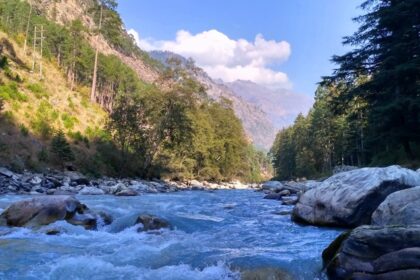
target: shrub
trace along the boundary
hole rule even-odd
[[[78,122],[78,119],[75,117],[67,113],[63,113],[61,117],[62,122],[64,127],[69,130],[72,130],[77,122]]]
[[[42,99],[43,97],[47,98],[49,96],[47,92],[45,90],[40,84],[36,83],[32,83],[27,85],[27,89],[28,89],[34,94],[37,99]]]
[[[21,135],[24,135],[22,136],[27,137],[29,135],[29,131],[27,127],[26,129],[26,126],[22,124],[20,125],[20,129]]]
[[[49,157],[48,154],[48,152],[46,148],[45,147],[41,147],[43,148],[38,152],[37,156],[39,161],[42,162],[47,162]]]
[[[54,155],[61,163],[65,162],[74,161],[75,159],[73,152],[71,149],[70,145],[67,141],[63,132],[63,131],[59,130],[53,138],[51,142],[51,151]]]
[[[19,91],[16,83],[8,83],[10,84],[2,85],[0,87],[0,98],[6,100],[15,100],[23,102],[26,102],[28,99],[28,97],[24,94],[20,92]]]
[[[33,121],[31,121],[31,127],[35,133],[42,137],[44,139],[49,139],[53,132],[53,129],[49,123],[49,121],[45,118],[38,116],[37,115]]]

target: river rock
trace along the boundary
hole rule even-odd
[[[262,189],[263,190],[274,191],[282,188],[283,186],[283,184],[281,182],[277,181],[266,181],[268,182],[264,182],[261,187]]]
[[[65,220],[71,224],[82,225],[88,228],[92,227],[93,217],[84,215],[87,209],[87,207],[72,196],[42,196],[27,200],[16,202],[9,206],[0,216],[0,225],[18,227],[35,227],[49,224],[59,220]]]
[[[85,186],[79,192],[79,194],[84,195],[102,195],[106,193],[104,191],[100,189],[95,187],[91,187]]]
[[[380,205],[375,211],[372,216],[372,225],[397,225],[404,226],[409,225],[420,224],[420,186],[408,189],[407,189],[390,194]]]
[[[144,227],[138,229],[139,232],[145,231],[158,230],[164,228],[169,228],[170,226],[169,222],[165,220],[155,216],[147,214],[142,214],[137,218],[136,223],[137,224],[142,224],[143,226]]]
[[[420,174],[412,170],[406,169],[399,166],[392,166],[384,168],[364,168],[346,172],[339,173],[322,182],[319,186],[309,190],[301,195],[299,200],[293,211],[292,217],[294,221],[318,225],[349,227],[353,227],[370,223],[372,214],[388,195],[394,192],[420,185]]]
[[[341,280],[342,279],[384,280],[403,279],[408,280],[420,279],[420,226],[404,227],[392,227],[360,226],[349,233],[340,235],[323,253],[323,259],[329,279]]]
[[[117,196],[137,196],[138,194],[135,190],[127,188],[125,189],[124,189],[114,194]]]
[[[276,268],[256,268],[258,269],[249,270],[245,270],[241,272],[241,280],[293,280],[292,276],[286,272],[280,269]]]
[[[10,178],[12,178],[14,174],[14,173],[6,168],[2,167],[0,167],[0,175]]]
[[[281,199],[283,195],[279,193],[271,192],[273,193],[270,193],[264,196],[264,199],[278,200],[282,200]]]
[[[284,205],[295,205],[298,201],[298,196],[296,195],[291,195],[289,196],[284,196],[281,198],[283,206]]]

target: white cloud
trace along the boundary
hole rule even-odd
[[[289,43],[285,41],[266,40],[261,34],[258,34],[253,42],[248,41],[244,39],[234,40],[222,33],[214,29],[202,32],[194,35],[187,31],[181,30],[177,32],[175,40],[169,41],[160,41],[146,38],[140,38],[139,34],[131,28],[128,32],[133,36],[140,48],[148,51],[155,50],[165,50],[180,54],[186,57],[191,57],[196,61],[197,65],[203,68],[213,78],[231,82],[239,79],[244,80],[250,80],[257,83],[277,88],[290,88],[291,84],[286,74],[282,72],[278,72],[271,69],[270,65],[277,64],[286,61],[289,57],[291,53],[291,48]]]

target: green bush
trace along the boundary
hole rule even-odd
[[[29,131],[27,127],[25,125],[21,124],[20,127],[21,136],[22,134],[25,138],[26,137],[29,135]]]
[[[16,83],[8,83],[10,84],[2,85],[0,87],[0,98],[6,100],[14,100],[22,102],[26,102],[28,99],[28,97],[24,94],[20,92],[19,93],[18,87]]]
[[[85,143],[86,146],[89,147],[89,139],[81,134],[82,133],[78,131],[76,132],[69,132],[68,135],[75,143],[76,144],[81,143]]]
[[[34,94],[37,99],[41,99],[45,97],[46,99],[49,95],[48,94],[42,86],[43,85],[41,85],[37,83],[32,83],[27,85],[27,89],[28,89]]]
[[[61,118],[63,125],[66,129],[71,130],[73,129],[76,123],[78,123],[78,119],[75,117],[67,113],[63,113],[61,116]]]
[[[60,163],[72,161],[76,160],[75,159],[75,157],[69,143],[67,141],[65,137],[64,132],[60,130],[55,135],[52,139],[51,144],[51,152]]]
[[[49,158],[47,149],[45,147],[41,147],[43,148],[38,152],[37,156],[39,161],[42,162],[48,162],[48,160]]]

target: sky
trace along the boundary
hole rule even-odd
[[[249,80],[273,88],[283,88],[313,96],[321,76],[330,75],[335,66],[329,61],[333,55],[345,53],[349,48],[342,45],[342,38],[355,32],[358,26],[351,19],[363,13],[359,8],[362,0],[191,0],[182,0],[136,1],[120,0],[118,9],[128,30],[135,38],[141,48],[149,51],[154,49],[172,51],[193,59],[214,78],[220,78],[228,82],[238,79]]]

